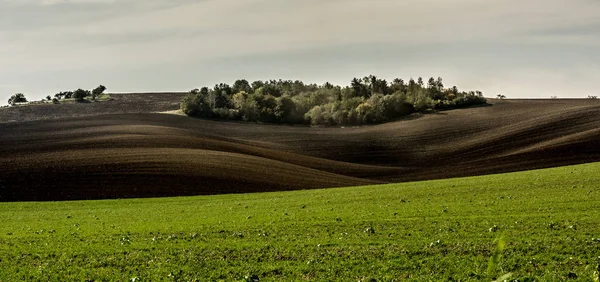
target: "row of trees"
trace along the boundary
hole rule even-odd
[[[73,98],[77,101],[82,101],[87,97],[91,97],[92,100],[94,100],[101,95],[102,95],[107,88],[103,85],[99,85],[99,86],[90,91],[91,90],[85,90],[80,88],[74,91],[64,91],[54,94],[54,98],[58,100],[65,99],[69,99]],[[50,97],[49,95],[47,98],[49,101],[48,97]]]
[[[102,95],[107,88],[103,85],[99,85],[99,86],[90,91],[91,90],[78,89],[74,91],[62,91],[58,93],[54,94],[54,99],[49,95],[44,99],[58,104],[60,99],[73,99],[80,102],[85,100],[86,97],[91,97],[92,100],[94,100],[101,95]],[[28,101],[23,93],[16,93],[9,98],[8,103],[9,105],[13,106],[20,103],[27,103]]]
[[[430,78],[426,84],[421,77],[416,80],[411,79],[406,82],[398,77],[390,82],[373,75],[360,78],[353,78],[349,86],[343,87],[326,83],[322,85],[306,84],[301,81],[282,80],[256,81],[249,83],[246,79],[237,80],[231,85],[220,83],[211,88],[206,87],[192,90],[181,102],[181,110],[188,116],[274,123],[323,125],[354,125],[386,122],[416,112],[424,112],[440,109],[447,109],[486,104],[486,100],[480,91],[459,91],[456,86],[445,89],[442,78]]]

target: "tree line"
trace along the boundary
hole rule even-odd
[[[62,91],[55,94],[53,99],[50,95],[46,96],[45,100],[50,101],[54,103],[59,103],[61,99],[73,99],[76,101],[81,102],[85,100],[85,98],[89,97],[93,100],[102,95],[107,88],[102,85],[100,85],[92,90],[85,90],[80,88],[76,90],[72,91]],[[16,93],[9,98],[8,103],[11,106],[22,103],[27,103],[28,101],[23,93]]]
[[[350,85],[344,87],[327,82],[322,85],[306,84],[301,81],[283,80],[255,81],[251,83],[244,79],[237,80],[231,85],[220,83],[211,88],[194,89],[181,101],[181,110],[188,116],[270,123],[325,125],[355,125],[380,123],[392,120],[417,112],[426,112],[434,110],[449,109],[486,104],[487,102],[480,91],[461,91],[455,86],[445,89],[442,78],[430,78],[426,84],[420,76],[416,81],[411,78],[406,82],[398,77],[390,82],[372,75],[364,77],[352,79]]]
[[[72,91],[63,91],[59,92],[54,95],[54,99],[58,100],[65,99],[74,99],[77,101],[81,101],[85,100],[86,97],[91,97],[92,100],[95,100],[98,96],[102,95],[107,88],[103,85],[99,85],[99,86],[90,91],[91,90],[85,90],[80,88],[76,90]],[[49,100],[50,95],[46,98]]]

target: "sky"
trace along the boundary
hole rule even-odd
[[[390,80],[394,78],[442,77],[447,87],[455,85],[464,90],[481,90],[487,98],[502,94],[510,98],[574,98],[600,94],[596,83],[600,73],[600,0],[262,0],[0,0],[0,105],[4,104],[13,93],[24,93],[32,101],[61,91],[79,88],[91,89],[101,84],[108,87],[107,92],[184,91],[221,82],[231,83],[241,77],[249,80],[290,79],[322,84],[326,81],[347,86],[351,79],[371,74]]]

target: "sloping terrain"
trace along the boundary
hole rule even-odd
[[[317,128],[210,121],[165,114],[124,114],[0,124],[0,201],[82,199],[165,196],[251,192],[319,188],[486,174],[600,161],[600,102],[591,100],[504,100],[492,102],[492,106],[440,112],[436,114],[412,116],[408,119],[380,125],[348,128]]]
[[[29,121],[92,116],[106,114],[147,113],[167,111],[175,110],[179,109],[181,100],[187,93],[176,93],[140,93],[110,94],[109,101],[77,103],[73,101],[68,103],[62,102],[59,104],[36,104],[14,107],[0,108],[0,123]]]

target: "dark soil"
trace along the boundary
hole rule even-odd
[[[600,161],[600,102],[589,100],[510,100],[494,101],[492,106],[448,111],[420,116],[381,125],[347,128],[318,128],[211,121],[172,115],[148,113],[177,109],[177,99],[157,105],[119,107],[119,100],[79,105],[68,109],[81,112],[59,119],[0,123],[0,201],[33,201],[172,196],[270,191],[321,188],[467,176],[525,170]],[[29,108],[20,120],[35,120],[49,112],[48,117],[60,116],[53,107],[66,105],[49,105]]]

